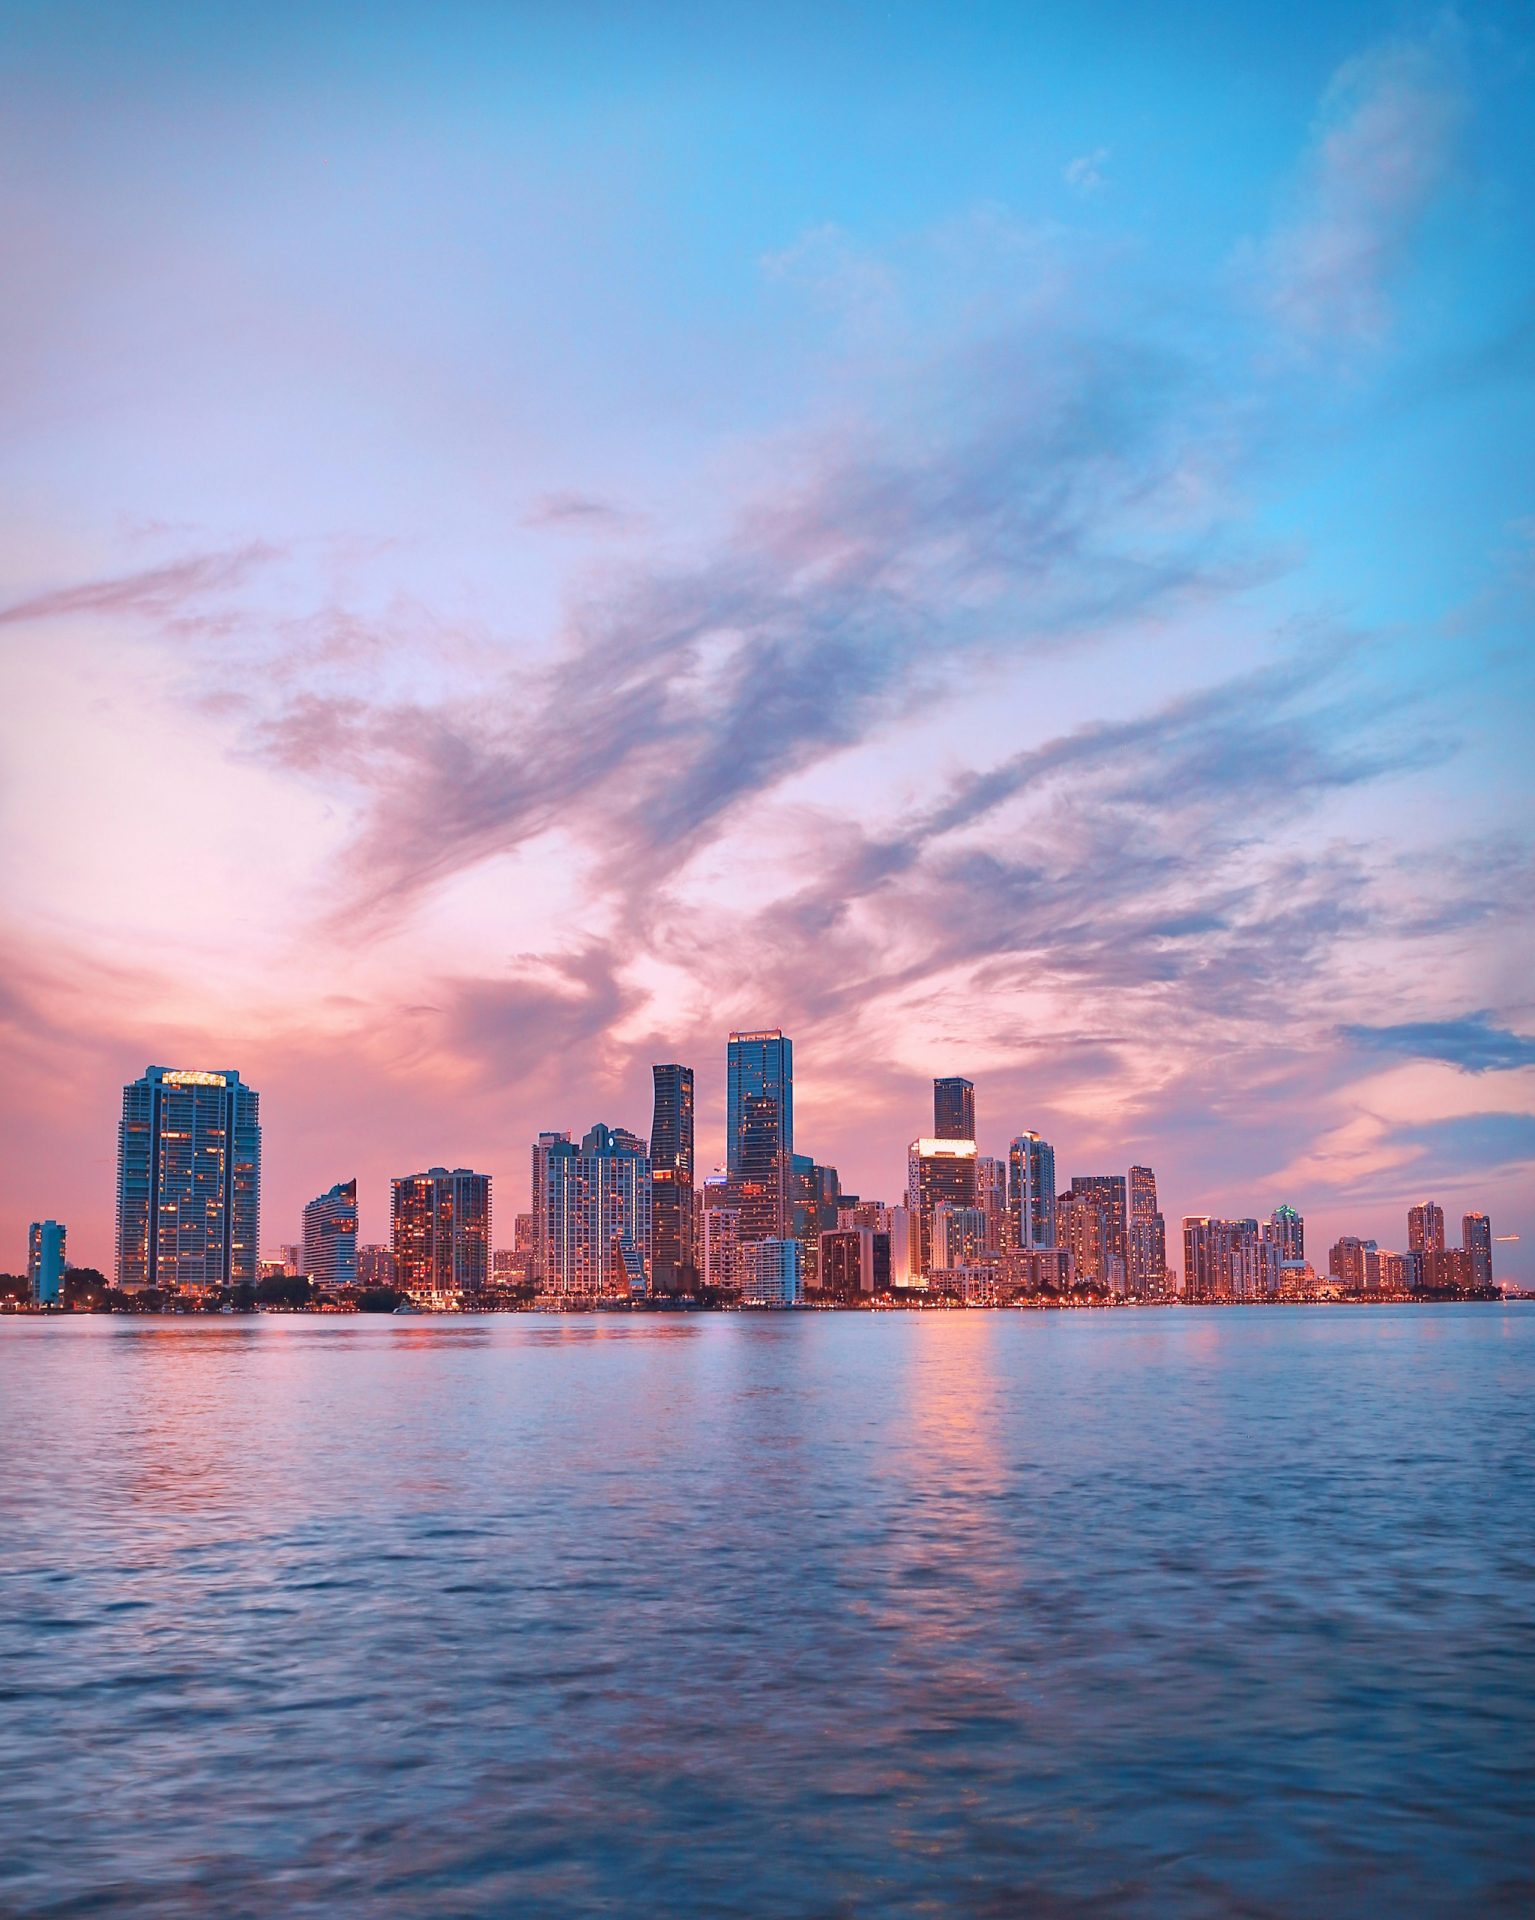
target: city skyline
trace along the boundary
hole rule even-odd
[[[981,1088],[984,1153],[1036,1128],[1074,1169],[1155,1167],[1167,1221],[1299,1197],[1323,1233],[1395,1239],[1401,1208],[1428,1189],[1497,1221],[1511,1278],[1535,1285],[1535,765],[1531,765],[1535,235],[1528,14],[1503,3],[1413,15],[1379,4],[1220,10],[1193,36],[1155,8],[802,10],[703,19],[662,6],[646,29],[513,7],[464,31],[388,3],[362,18],[66,4],[16,19],[0,178],[15,257],[0,405],[0,619],[6,656],[0,1237],[19,1249],[32,1220],[67,1220],[73,1258],[101,1261],[111,1246],[111,1166],[99,1115],[146,1060],[239,1061],[266,1102],[268,1206],[294,1239],[303,1205],[345,1171],[378,1238],[380,1195],[403,1169],[471,1163],[519,1186],[540,1128],[649,1124],[654,1062],[697,1063],[697,1167],[725,1159],[719,1031],[777,1025],[796,1037],[795,1132],[854,1189],[894,1195],[889,1161],[926,1132],[927,1080],[960,1075]]]

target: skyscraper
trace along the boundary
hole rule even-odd
[[[1074,1176],[1070,1183],[1070,1193],[1074,1202],[1084,1201],[1097,1206],[1104,1218],[1105,1267],[1100,1279],[1114,1291],[1123,1291],[1127,1269],[1127,1198],[1125,1177],[1118,1175]]]
[[[651,1271],[653,1242],[653,1191],[650,1162],[634,1135],[599,1124],[589,1130],[578,1147],[566,1140],[551,1141],[544,1163],[546,1184],[541,1207],[547,1231],[547,1263],[542,1285],[551,1292],[590,1299],[632,1297],[646,1293]]]
[[[1409,1250],[1415,1265],[1415,1286],[1431,1289],[1447,1284],[1449,1263],[1445,1261],[1444,1216],[1442,1207],[1434,1201],[1425,1200],[1410,1207],[1408,1214],[1408,1232]]]
[[[1281,1204],[1272,1213],[1269,1225],[1271,1237],[1280,1248],[1281,1259],[1286,1262],[1304,1260],[1304,1223],[1302,1215],[1290,1204]]]
[[[483,1292],[488,1277],[491,1224],[489,1176],[466,1169],[435,1167],[416,1175],[394,1178],[391,1183],[391,1244],[397,1285],[417,1300],[446,1301]]]
[[[940,1140],[976,1141],[974,1094],[974,1084],[961,1076],[934,1079],[934,1136]]]
[[[1165,1220],[1158,1208],[1155,1175],[1150,1167],[1134,1166],[1130,1169],[1128,1187],[1129,1217],[1126,1236],[1126,1266],[1127,1292],[1134,1297],[1141,1298],[1161,1293],[1165,1287],[1166,1257]]]
[[[551,1152],[562,1144],[569,1144],[571,1137],[569,1130],[540,1132],[533,1146],[531,1156],[530,1209],[532,1216],[531,1276],[536,1286],[544,1286],[550,1267],[550,1248],[548,1160]]]
[[[922,1138],[912,1142],[908,1150],[908,1177],[907,1200],[915,1230],[913,1252],[918,1276],[925,1277],[931,1273],[933,1260],[933,1216],[940,1203],[963,1208],[974,1207],[976,1150],[974,1140]]]
[[[32,1303],[40,1307],[57,1307],[63,1305],[63,1280],[66,1269],[66,1227],[56,1220],[30,1223],[28,1238],[28,1274]]]
[[[978,1155],[976,1162],[976,1204],[988,1216],[989,1245],[998,1252],[1013,1242],[1013,1235],[1007,1209],[1008,1165],[1005,1160],[995,1157]]]
[[[740,1216],[741,1241],[790,1237],[792,1225],[791,1170],[793,1151],[793,1084],[792,1043],[779,1029],[730,1033],[727,1052],[727,1171]]]
[[[1013,1219],[1017,1247],[1027,1250],[1051,1248],[1057,1246],[1056,1169],[1054,1148],[1036,1132],[1026,1132],[1010,1142],[1008,1207]]]
[[[353,1286],[357,1280],[357,1234],[358,1230],[357,1183],[355,1178],[339,1183],[306,1205],[303,1216],[303,1271],[322,1287]]]
[[[258,1095],[232,1071],[176,1070],[151,1065],[141,1079],[124,1087],[118,1149],[115,1279],[122,1289],[210,1289],[254,1282],[258,1279],[261,1155]]]
[[[653,1065],[654,1106],[650,1146],[652,1193],[652,1285],[658,1294],[690,1291],[695,1279],[694,1226],[694,1070],[677,1064]]]
[[[1468,1285],[1480,1289],[1490,1288],[1493,1283],[1493,1269],[1492,1240],[1489,1216],[1480,1212],[1472,1212],[1463,1216],[1462,1245]]]

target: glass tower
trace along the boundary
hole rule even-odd
[[[116,1249],[116,1284],[125,1289],[210,1289],[256,1282],[258,1275],[261,1138],[258,1095],[232,1071],[177,1070],[151,1066],[141,1079],[125,1087],[119,1132]]]
[[[654,1101],[650,1149],[651,1181],[652,1286],[657,1293],[687,1292],[693,1285],[695,1262],[693,1240],[694,1186],[694,1070],[674,1063],[653,1065]]]
[[[934,1079],[934,1136],[941,1140],[976,1140],[975,1123],[974,1085],[967,1079],[956,1076]]]
[[[789,1238],[792,1230],[793,1088],[792,1043],[780,1030],[730,1033],[727,1052],[727,1172],[740,1214],[741,1241]]]

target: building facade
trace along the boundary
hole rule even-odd
[[[886,1243],[886,1281],[884,1289],[879,1287],[876,1260],[876,1242],[878,1237],[873,1229],[865,1226],[831,1230],[820,1234],[818,1286],[822,1292],[842,1301],[853,1301],[888,1289],[888,1239]]]
[[[691,1292],[696,1279],[693,1223],[695,1200],[694,1142],[694,1070],[677,1064],[653,1065],[653,1115],[649,1151],[652,1185],[652,1286],[658,1294]]]
[[[391,1249],[396,1285],[418,1302],[445,1303],[484,1292],[488,1279],[491,1230],[491,1177],[471,1170],[436,1167],[420,1173],[391,1180]]]
[[[793,1219],[791,1177],[794,1148],[792,1043],[779,1029],[730,1033],[727,1049],[727,1173],[734,1203],[741,1213],[740,1231],[743,1241],[791,1237]]]
[[[934,1079],[934,1137],[941,1140],[976,1141],[974,1086],[968,1079],[956,1076]]]
[[[62,1223],[52,1220],[30,1223],[28,1235],[28,1276],[32,1304],[37,1307],[54,1308],[63,1306],[67,1229]]]
[[[205,1291],[258,1281],[261,1165],[260,1097],[233,1072],[150,1067],[141,1079],[124,1087],[118,1142],[115,1278],[123,1290]]]
[[[1013,1139],[1009,1146],[1008,1203],[1016,1246],[1026,1250],[1052,1248],[1058,1244],[1056,1165],[1053,1147],[1037,1133],[1027,1132]]]
[[[1153,1170],[1145,1166],[1131,1166],[1127,1191],[1129,1215],[1126,1232],[1126,1290],[1133,1298],[1158,1297],[1166,1291],[1167,1277],[1165,1220],[1158,1207],[1156,1182]]]
[[[337,1184],[305,1206],[303,1218],[303,1269],[312,1281],[325,1288],[352,1287],[357,1282],[357,1248],[358,1226],[357,1185],[355,1177]]]
[[[1468,1285],[1483,1290],[1490,1289],[1493,1284],[1493,1243],[1489,1216],[1483,1213],[1473,1212],[1464,1216],[1462,1226],[1462,1246],[1466,1259]]]
[[[921,1138],[909,1144],[907,1202],[912,1217],[914,1270],[917,1277],[927,1277],[934,1265],[932,1240],[934,1211],[941,1205],[971,1209],[975,1203],[975,1173],[976,1151],[974,1140]]]
[[[567,1140],[551,1140],[544,1163],[545,1186],[541,1201],[545,1235],[546,1258],[542,1286],[546,1291],[569,1297],[612,1298],[643,1296],[649,1289],[653,1254],[653,1187],[650,1162],[635,1135],[599,1124],[590,1129],[578,1146]]]
[[[769,1238],[742,1243],[739,1252],[741,1271],[741,1296],[743,1304],[778,1309],[797,1307],[803,1303],[803,1247],[800,1241],[790,1238]]]

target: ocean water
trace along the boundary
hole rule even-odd
[[[1529,1915],[1535,1901],[1535,1308],[1515,1306],[1015,1314],[0,1321],[0,1911],[7,1915],[1344,1915]]]

